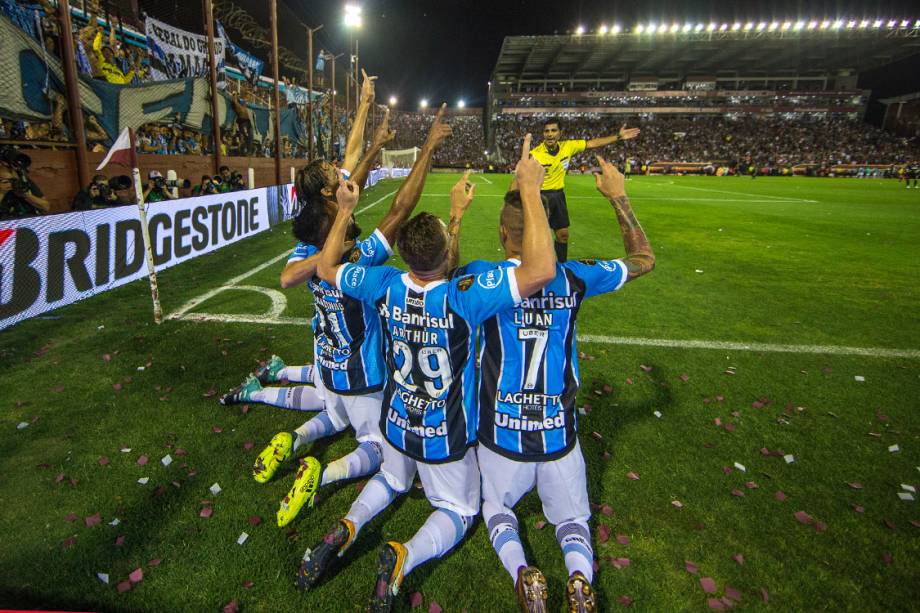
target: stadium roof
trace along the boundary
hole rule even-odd
[[[583,80],[624,81],[634,76],[652,76],[660,78],[681,78],[693,75],[739,78],[834,76],[843,71],[862,72],[920,53],[920,27],[899,30],[847,29],[839,31],[721,31],[646,33],[630,32],[613,35],[589,34],[506,37],[492,74],[493,83],[501,84],[528,82]]]

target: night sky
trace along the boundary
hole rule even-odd
[[[355,0],[362,6],[364,25],[357,34],[362,67],[379,76],[378,101],[385,102],[391,94],[399,98],[398,108],[414,109],[423,96],[433,104],[443,100],[452,106],[462,97],[470,107],[484,105],[487,83],[505,35],[567,33],[582,23],[590,32],[603,23],[619,23],[626,29],[638,22],[759,21],[835,18],[920,18],[920,3],[894,0],[867,2],[839,1],[708,1],[666,2],[661,0],[621,1],[564,0],[549,2],[491,0],[484,2],[401,0]],[[331,1],[303,0],[279,0],[280,42],[299,55],[306,56],[306,42],[300,24],[325,25],[315,39],[315,50],[321,47],[340,53],[347,51],[347,32],[342,24],[345,0]],[[920,57],[915,56],[905,63],[865,75],[859,86],[875,89],[873,98],[920,91]],[[266,0],[235,0],[268,27]]]

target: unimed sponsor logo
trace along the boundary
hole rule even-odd
[[[0,329],[20,320],[122,284],[146,274],[144,246],[141,223],[133,206],[116,209],[43,217],[8,223],[8,227],[0,227]],[[267,218],[259,197],[264,198],[264,189],[234,195],[247,197],[222,201],[220,196],[173,201],[149,206],[148,222],[154,262],[159,269],[196,256],[267,228]]]

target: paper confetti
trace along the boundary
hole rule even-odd
[[[743,472],[746,472],[746,467],[743,465],[737,462],[735,462],[734,465],[735,468]]]
[[[222,490],[218,483],[214,483],[209,489],[209,490],[212,494],[213,495],[218,495]]]
[[[142,568],[137,568],[129,574],[129,580],[133,583],[138,583],[143,580],[144,577]]]
[[[248,538],[249,537],[248,533],[244,532],[243,531],[239,537],[238,536],[237,543],[239,545],[243,545]]]
[[[787,464],[792,464],[795,460],[794,455],[792,454],[787,454],[783,456],[783,458]]]
[[[906,501],[914,501],[914,497],[911,493],[905,492],[898,492],[898,496],[901,500]]]
[[[888,451],[892,453],[896,453],[900,451],[899,445],[895,444],[888,447]]]
[[[656,411],[653,412],[653,414],[656,418],[661,419],[662,415],[662,413],[661,412],[656,410]]]
[[[715,582],[712,578],[708,577],[701,577],[699,582],[703,590],[707,593],[716,593],[717,589]]]
[[[149,477],[142,477],[137,480],[138,483],[142,485],[146,485],[149,481]]]
[[[914,486],[907,484],[901,484],[901,488],[906,491],[913,493],[916,493],[916,489]]]
[[[163,466],[169,466],[172,462],[173,461],[172,457],[168,454],[167,455],[163,457],[160,461]]]
[[[21,430],[26,428],[30,425],[29,424],[28,422],[21,422],[17,424],[17,430]]]
[[[96,575],[99,580],[105,584],[109,584],[109,575],[106,573],[97,572]]]
[[[859,382],[863,382],[865,381],[865,377],[863,376],[858,375],[854,376],[855,381]]]

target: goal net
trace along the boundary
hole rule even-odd
[[[411,168],[416,159],[419,148],[413,146],[413,148],[398,150],[388,150],[384,149],[382,152],[382,166],[388,169],[399,168]]]

